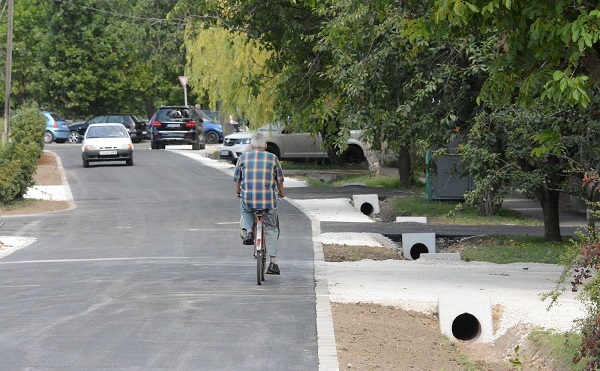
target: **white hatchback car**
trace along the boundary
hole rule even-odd
[[[104,123],[100,124],[90,124],[84,135],[82,143],[82,158],[84,167],[90,167],[90,162],[101,161],[125,161],[128,166],[133,166],[133,152],[134,148],[129,134],[123,124],[117,123]]]
[[[323,159],[330,158],[323,146],[323,141],[321,135],[313,136],[309,133],[290,133],[280,126],[273,124],[268,124],[257,129],[265,133],[267,140],[267,151],[276,155],[279,159],[284,160]],[[220,149],[220,159],[227,160],[235,164],[240,155],[251,150],[250,141],[253,132],[238,132],[226,136],[224,139]],[[365,159],[365,150],[364,145],[360,140],[360,132],[353,130],[348,141],[348,148],[342,155],[345,161],[350,164],[363,162]]]

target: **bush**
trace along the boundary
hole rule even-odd
[[[594,221],[600,219],[600,201],[587,201],[590,218],[586,228],[578,231],[577,239],[573,240],[570,250],[564,257],[564,270],[558,280],[558,287],[551,292],[545,294],[541,297],[551,299],[550,305],[554,305],[561,294],[570,283],[572,292],[580,292],[578,299],[583,303],[585,311],[585,317],[576,320],[577,326],[581,332],[581,345],[577,355],[573,359],[574,364],[583,364],[585,370],[600,370],[600,237]],[[600,176],[591,172],[584,175],[583,187],[588,188],[591,196],[597,196],[600,192]]]
[[[0,145],[0,204],[5,205],[22,198],[29,188],[34,184],[33,177],[37,169],[37,163],[43,152],[43,137],[45,129],[45,120],[40,114],[37,103],[29,103],[15,111],[15,115],[11,117],[10,136],[8,142]]]

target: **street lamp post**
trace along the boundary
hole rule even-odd
[[[12,45],[13,23],[13,17],[14,0],[9,0],[8,5],[8,14],[7,37],[7,48],[5,80],[5,111],[4,109],[5,118],[4,129],[2,137],[2,142],[6,143],[8,140],[10,129],[9,131],[10,120],[9,122],[10,112],[11,84],[12,58]]]

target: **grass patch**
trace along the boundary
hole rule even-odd
[[[432,222],[449,224],[488,225],[511,225],[540,226],[544,224],[534,219],[512,210],[506,209],[501,209],[498,215],[487,217],[483,217],[478,214],[475,207],[466,208],[458,214],[450,215],[459,203],[458,201],[426,201],[424,197],[395,197],[393,200],[395,210],[398,216],[426,216],[429,218],[433,218]]]
[[[290,170],[323,171],[339,170],[360,171],[364,171],[368,172],[368,166],[364,164],[342,165],[324,164],[322,160],[308,160],[306,161],[280,161],[281,165],[284,170]]]
[[[564,333],[558,333],[553,331],[541,330],[535,330],[527,337],[531,342],[533,349],[538,357],[550,358],[554,360],[554,369],[561,370],[585,370],[585,359],[582,359],[578,364],[574,364],[572,360],[581,344],[581,335],[572,332]]]
[[[360,184],[367,187],[384,188],[400,188],[400,181],[398,178],[387,176],[352,175],[348,176],[338,176],[336,175],[332,176],[333,180],[329,181],[325,181],[320,178],[318,179],[310,175],[298,176],[298,177],[306,182],[311,186],[324,188],[341,187],[351,184]],[[421,190],[417,190],[418,193]]]
[[[6,212],[18,210],[23,208],[35,202],[35,200],[31,199],[25,199],[21,198],[23,199],[17,199],[6,205],[0,204],[0,212]]]
[[[377,176],[361,175],[359,176],[344,176],[336,178],[331,184],[334,186],[343,186],[349,184],[349,183],[354,184],[364,184],[368,187],[389,188],[400,188],[400,182],[399,178],[395,177],[385,176]]]
[[[570,246],[570,242],[545,242],[542,237],[532,236],[500,236],[481,237],[476,237],[462,243],[461,252],[462,258],[466,261],[479,261],[500,264],[505,264],[521,262],[553,264],[561,264],[563,255],[568,247]]]

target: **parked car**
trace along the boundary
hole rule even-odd
[[[264,132],[267,138],[267,151],[276,155],[279,159],[286,160],[313,159],[327,159],[329,157],[326,151],[323,147],[323,141],[320,135],[313,136],[309,133],[293,133],[278,124],[267,124],[257,130]],[[228,160],[235,164],[241,154],[251,150],[250,141],[253,132],[238,132],[226,136],[220,149],[220,159]],[[342,156],[347,163],[359,163],[365,160],[365,152],[364,145],[360,140],[360,132],[353,130],[348,142],[348,147]]]
[[[148,126],[147,122],[132,114],[106,114],[97,116],[85,122],[77,122],[69,125],[70,133],[69,138],[69,142],[74,143],[80,142],[88,126],[92,124],[101,123],[120,123],[125,126],[133,142],[138,143],[143,139],[148,139]]]
[[[90,124],[85,133],[82,142],[82,155],[83,165],[86,169],[90,166],[90,162],[103,161],[125,161],[128,166],[133,166],[133,151],[134,149],[130,135],[125,126],[119,123],[103,123],[99,124]]]
[[[51,112],[44,111],[42,114],[46,121],[46,129],[43,141],[46,143],[53,143],[51,142],[63,143],[67,141],[69,137],[69,128],[66,122],[59,114]]]
[[[223,141],[223,134],[222,125],[214,122],[210,120],[205,116],[203,120],[205,142],[209,144],[215,144]]]
[[[213,122],[218,123],[220,122],[219,113],[220,112],[208,110],[202,110],[203,118],[204,120],[208,119],[208,120]]]
[[[191,144],[194,150],[205,149],[204,127],[202,120],[193,107],[187,106],[161,106],[149,122],[150,128],[151,149],[164,149],[166,145],[176,145]]]

